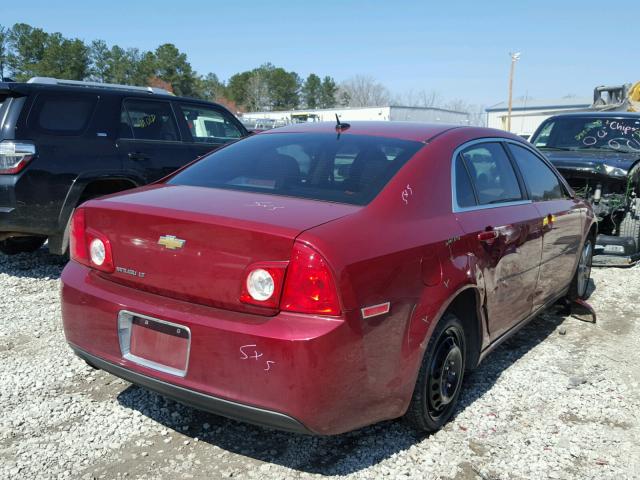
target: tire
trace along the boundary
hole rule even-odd
[[[569,300],[584,299],[588,298],[588,286],[590,278],[593,254],[593,239],[590,235],[586,240],[583,246],[575,273],[570,285],[568,296]]]
[[[438,430],[447,423],[455,411],[460,393],[465,370],[467,357],[464,328],[458,318],[450,313],[446,313],[438,324],[428,343],[419,372],[411,402],[404,419],[413,427],[422,431],[433,432]]]
[[[27,236],[23,237],[11,237],[4,240],[0,241],[0,252],[9,255],[13,255],[21,253],[29,253],[34,252],[42,246],[46,240],[46,237],[34,236]]]
[[[628,211],[620,224],[620,237],[630,237],[634,239],[635,245],[635,251],[636,253],[640,251],[640,217],[637,211],[635,215],[632,211]],[[636,200],[636,205],[638,205],[638,201]]]

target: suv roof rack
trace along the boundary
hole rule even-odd
[[[96,88],[115,89],[142,92],[155,94],[174,95],[167,90],[162,88],[152,87],[133,86],[129,85],[116,84],[97,82],[72,80],[58,79],[50,77],[33,77],[27,81],[27,83],[34,84],[42,84],[68,86],[80,86]]]

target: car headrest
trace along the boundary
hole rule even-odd
[[[260,158],[257,163],[255,171],[258,176],[262,178],[274,179],[280,185],[290,185],[299,183],[301,178],[301,172],[297,161],[292,157],[287,155],[274,153]]]
[[[345,183],[345,190],[359,192],[365,188],[381,176],[385,169],[386,170],[390,163],[384,153],[378,149],[367,149],[360,152],[354,160],[349,171],[349,176]]]

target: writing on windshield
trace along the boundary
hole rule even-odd
[[[584,149],[593,148],[614,150],[625,152],[640,152],[640,119],[626,118],[585,118],[575,117],[573,118],[559,118],[552,120],[545,124],[533,142],[538,147],[569,149]]]

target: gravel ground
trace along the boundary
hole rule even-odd
[[[442,431],[430,436],[417,434],[397,420],[336,437],[315,438],[272,431],[198,412],[90,368],[72,354],[63,338],[58,300],[60,261],[41,250],[35,254],[0,258],[0,478],[226,478],[305,478],[309,477],[487,479],[550,478],[573,479],[640,478],[640,268],[594,270],[594,291],[590,301],[599,314],[596,326],[563,315],[558,311],[540,316],[493,353],[466,381],[458,415]]]

